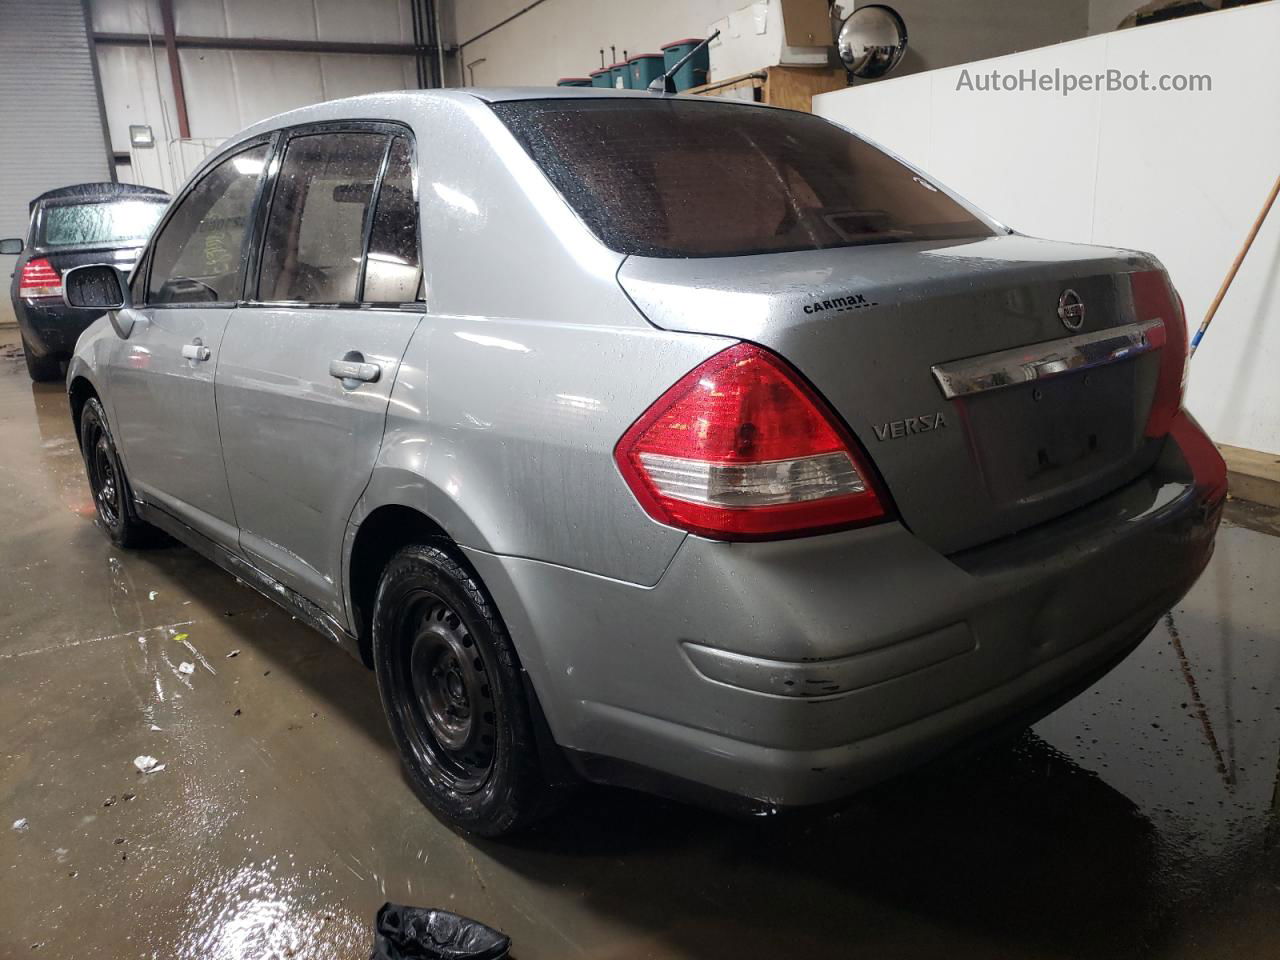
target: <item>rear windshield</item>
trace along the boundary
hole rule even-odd
[[[994,231],[954,200],[875,147],[819,117],[798,112],[685,100],[598,99],[534,100],[493,104],[493,108],[580,216],[605,244],[620,253],[664,257],[709,257],[988,236]]]
[[[165,202],[149,200],[113,200],[100,202],[46,206],[42,216],[40,246],[70,246],[146,240],[165,208]]]

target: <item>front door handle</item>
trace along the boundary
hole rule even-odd
[[[201,338],[196,337],[192,343],[183,345],[181,351],[183,358],[196,362],[201,362],[208,361],[211,357],[211,349],[203,345]]]
[[[381,373],[381,367],[376,363],[366,362],[363,355],[357,351],[349,351],[342,359],[329,361],[329,375],[342,381],[343,386],[352,389],[358,387],[360,383],[370,383],[379,381]]]

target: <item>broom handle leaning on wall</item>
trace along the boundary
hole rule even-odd
[[[1191,342],[1190,351],[1193,355],[1240,268],[1263,223],[1280,193],[1280,177],[1278,177],[1266,201],[1216,296],[1209,308],[1205,318]]]

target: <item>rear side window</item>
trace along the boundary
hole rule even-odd
[[[418,252],[418,220],[413,188],[412,151],[407,137],[396,137],[393,141],[385,174],[378,191],[377,205],[371,229],[363,294],[364,302],[396,304],[414,301],[417,297],[422,275]]]
[[[233,155],[217,165],[182,199],[153,245],[147,302],[153,304],[193,302],[231,302],[241,298],[245,241],[258,185],[265,166],[269,145],[264,144]]]
[[[114,200],[92,203],[55,205],[46,207],[43,212],[40,245],[50,247],[136,242],[145,241],[166,207],[163,202],[138,200]]]
[[[521,101],[493,104],[495,111],[578,214],[605,244],[620,253],[664,257],[726,256],[924,240],[991,236],[992,228],[884,152],[821,118],[796,112],[685,100],[608,99]]]
[[[333,304],[355,302],[364,246],[366,218],[373,198],[373,189],[387,149],[388,138],[384,133],[314,133],[289,140],[279,173],[266,230],[258,292],[259,300]]]

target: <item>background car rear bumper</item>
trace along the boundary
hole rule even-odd
[[[70,356],[80,335],[102,313],[68,307],[60,300],[15,300],[15,312],[26,341],[38,356]]]
[[[939,555],[897,522],[819,537],[769,543],[723,543],[688,537],[658,584],[647,588],[535,561],[467,551],[507,621],[557,743],[571,750],[592,778],[617,780],[601,757],[723,792],[781,806],[836,800],[1014,717],[1036,717],[1119,661],[1194,582],[1210,558],[1224,494],[1215,468],[1193,467],[1218,457],[1208,440],[1186,415],[1156,466],[1143,477],[1102,500],[1024,533],[950,557]]]

